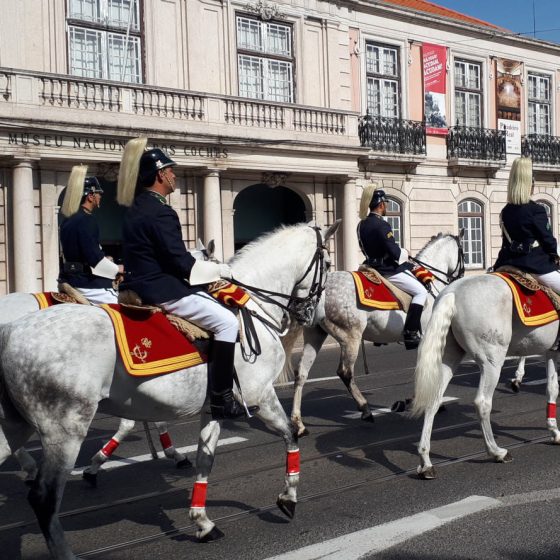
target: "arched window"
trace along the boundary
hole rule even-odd
[[[484,264],[483,239],[484,239],[483,222],[483,208],[481,204],[473,200],[465,200],[458,205],[458,220],[459,230],[464,229],[464,233],[462,241],[462,246],[465,258],[465,266],[468,268],[483,268]]]
[[[552,206],[547,202],[541,200],[537,200],[536,202],[544,207],[548,218],[550,229],[552,231],[553,231],[553,227],[552,212]]]
[[[402,217],[402,207],[400,203],[396,200],[389,197],[386,206],[386,214],[385,218],[387,222],[392,226],[394,238],[397,243],[402,246],[402,226],[403,222]]]

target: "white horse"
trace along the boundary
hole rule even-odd
[[[430,439],[435,414],[454,372],[465,355],[470,354],[481,370],[481,377],[474,403],[481,425],[487,452],[497,462],[507,462],[513,460],[507,449],[501,448],[495,442],[490,420],[493,396],[505,358],[509,355],[524,356],[531,354],[546,354],[547,368],[547,395],[549,406],[547,425],[552,434],[552,442],[560,445],[560,436],[555,415],[555,405],[558,394],[558,382],[555,360],[558,353],[549,351],[554,344],[558,335],[559,325],[557,321],[539,327],[528,327],[522,324],[513,306],[511,290],[503,280],[496,276],[486,274],[464,278],[445,289],[437,299],[432,316],[419,349],[415,377],[415,389],[412,412],[416,416],[424,414],[423,430],[419,446],[420,464],[417,471],[421,478],[435,478],[435,470],[430,460]]]
[[[373,414],[367,401],[355,382],[354,367],[362,339],[378,343],[400,342],[406,314],[398,310],[368,310],[357,304],[356,290],[353,278],[349,272],[339,271],[328,274],[324,294],[317,307],[314,325],[304,329],[304,348],[295,373],[294,392],[291,419],[299,437],[308,433],[302,420],[301,405],[304,385],[317,354],[329,334],[340,344],[341,352],[337,373],[356,402],[362,420],[373,421]],[[448,283],[461,276],[464,272],[463,253],[461,247],[462,231],[459,236],[444,234],[435,235],[418,254],[416,259],[435,274],[433,290],[437,293]],[[426,325],[431,314],[433,298],[429,297],[422,315],[422,324]],[[286,351],[289,357],[298,332],[292,332],[285,340]],[[288,358],[287,366],[288,370],[291,362]]]
[[[101,467],[112,455],[123,440],[134,431],[135,422],[131,420],[122,418],[118,430],[91,459],[91,463],[83,472],[83,478],[93,486],[97,486],[97,475]],[[40,310],[39,302],[32,294],[16,292],[0,297],[0,325],[11,322],[27,314]],[[178,468],[189,468],[193,465],[187,457],[176,449],[171,440],[166,422],[154,422],[156,427],[165,457],[173,460]],[[36,462],[23,446],[14,452],[14,456],[20,464],[22,470],[25,474],[25,482],[28,483],[35,479],[38,470]],[[207,247],[198,239],[196,249],[190,249],[191,254],[197,259],[214,261],[215,241],[210,240]],[[0,455],[4,452],[1,447],[8,449],[8,445],[0,432]]]
[[[52,556],[60,560],[76,559],[65,540],[58,514],[68,471],[73,468],[79,449],[97,410],[118,416],[146,421],[174,419],[198,414],[205,403],[207,391],[207,364],[148,379],[128,375],[117,352],[111,320],[105,311],[99,307],[69,304],[52,307],[0,327],[0,425],[12,451],[20,448],[35,430],[39,432],[43,450],[43,461],[28,496]],[[269,427],[281,435],[286,445],[287,469],[284,488],[276,503],[289,518],[295,513],[299,475],[299,449],[289,421],[273,388],[273,383],[283,367],[285,356],[278,332],[287,318],[286,308],[298,316],[313,310],[323,288],[328,258],[324,243],[338,228],[339,222],[325,230],[302,224],[281,228],[248,245],[230,262],[234,279],[254,287],[255,298],[247,304],[249,310],[263,318],[253,325],[260,341],[261,353],[244,362],[240,351],[236,355],[236,367],[246,403],[260,406],[257,416]],[[201,416],[201,428],[197,459],[197,473],[189,517],[198,525],[197,537],[204,541],[222,535],[206,514],[206,490],[221,425],[205,412]]]

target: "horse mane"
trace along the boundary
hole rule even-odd
[[[453,238],[457,237],[450,233],[439,232],[437,235],[433,235],[430,239],[417,254],[417,257],[421,257],[430,248],[436,243],[442,239],[446,237],[453,237]]]

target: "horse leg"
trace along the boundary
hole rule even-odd
[[[91,458],[91,464],[83,471],[82,476],[84,480],[88,482],[91,486],[96,487],[97,485],[97,474],[102,465],[109,459],[120,444],[132,431],[135,425],[135,421],[123,418],[120,422],[118,430],[116,434]]]
[[[488,454],[494,458],[495,462],[510,462],[512,458],[507,449],[499,447],[496,442],[493,433],[490,420],[490,416],[492,408],[493,395],[499,379],[501,368],[505,359],[505,352],[503,356],[493,356],[491,361],[485,360],[478,364],[482,372],[479,386],[474,403],[480,421],[486,447]]]
[[[19,463],[23,472],[26,473],[25,483],[28,484],[32,482],[36,477],[38,470],[37,464],[33,457],[28,453],[24,447],[20,447],[13,454]]]
[[[196,479],[191,498],[191,503],[189,513],[190,518],[197,526],[196,536],[200,542],[209,542],[223,537],[223,534],[208,517],[206,511],[206,499],[208,480],[214,462],[215,452],[221,429],[220,423],[212,419],[211,415],[202,411],[201,414],[201,426],[198,445],[196,465]]]
[[[556,415],[556,403],[559,391],[557,367],[556,366],[556,352],[547,352],[547,425],[548,429],[552,434],[552,442],[555,444],[560,444],[560,432],[558,429]]]
[[[419,478],[427,480],[436,478],[436,472],[431,462],[430,455],[430,448],[433,423],[448,385],[455,371],[464,355],[464,351],[459,347],[451,336],[448,336],[440,369],[440,383],[438,396],[430,407],[425,412],[422,432],[418,448],[420,460],[420,465],[416,468]]]
[[[161,442],[162,448],[166,457],[174,460],[177,468],[190,468],[193,466],[190,460],[183,454],[178,451],[174,446],[168,432],[168,427],[166,422],[155,422],[156,429],[158,430],[160,442]]]
[[[519,392],[522,380],[525,374],[525,365],[526,357],[521,357],[518,362],[518,365],[513,378],[510,381],[510,387],[515,393]]]
[[[317,326],[304,329],[304,345],[302,355],[295,373],[294,386],[294,392],[291,416],[291,421],[298,437],[303,437],[309,433],[302,420],[301,406],[303,393],[303,388],[307,380],[309,371],[328,334],[321,328]]]
[[[42,434],[41,439],[43,447],[43,459],[37,477],[31,486],[28,496],[28,500],[34,511],[52,557],[58,560],[72,560],[76,558],[67,544],[58,514],[68,473],[74,466],[81,445],[84,439],[91,421],[91,417],[79,434],[75,429],[64,430],[64,438],[60,433]]]
[[[337,374],[343,382],[357,405],[358,410],[361,412],[361,420],[373,422],[374,418],[368,402],[358,387],[355,381],[354,370],[354,365],[359,352],[361,340],[360,336],[354,337],[352,336],[348,337],[346,332],[344,338],[341,342],[341,354]]]

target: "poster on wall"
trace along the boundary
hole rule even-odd
[[[498,130],[505,130],[506,134],[506,153],[511,154],[521,154],[521,125],[520,121],[504,119],[498,119],[497,124],[498,126]]]
[[[517,154],[521,154],[521,99],[522,87],[521,83],[522,69],[522,62],[500,58],[496,58],[496,94],[497,128],[506,131],[506,153]]]
[[[447,48],[444,46],[425,43],[422,45],[424,90],[424,112],[426,124],[426,134],[446,135],[448,130],[446,111],[446,82]]]

